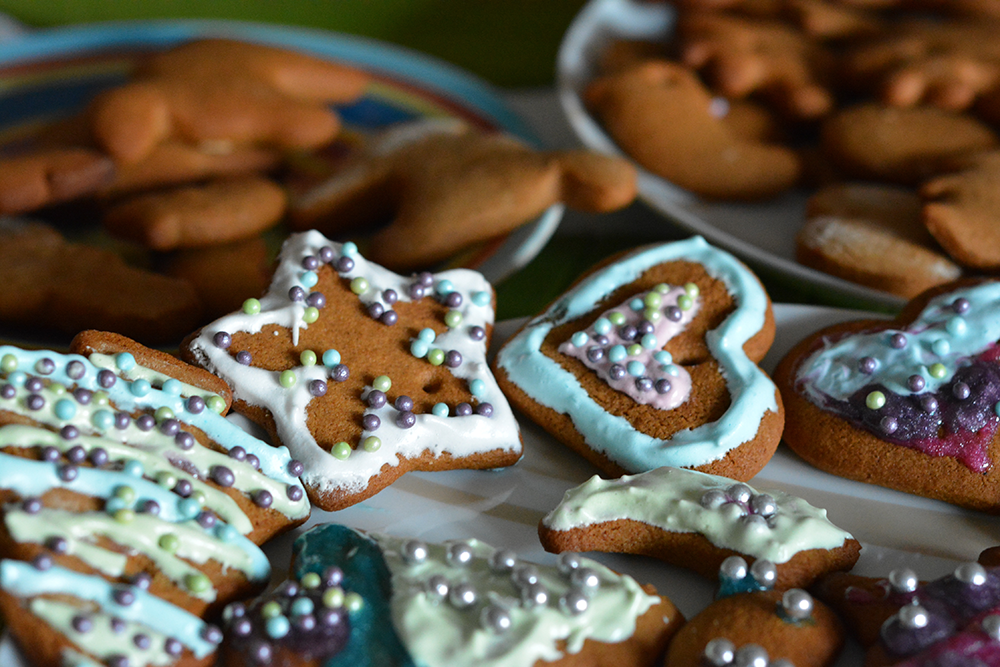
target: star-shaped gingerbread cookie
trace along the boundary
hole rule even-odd
[[[234,388],[234,409],[268,430],[275,441],[287,446],[305,468],[302,477],[313,503],[326,510],[341,509],[373,495],[408,471],[500,467],[515,463],[522,454],[518,426],[487,365],[485,355],[494,316],[492,287],[480,274],[464,269],[402,277],[362,258],[353,243],[336,244],[315,231],[292,235],[284,244],[279,265],[266,296],[246,301],[242,311],[223,317],[194,334],[182,347],[185,358],[218,374]]]

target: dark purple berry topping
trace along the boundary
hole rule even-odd
[[[480,341],[485,339],[486,333],[484,328],[478,325],[470,326],[469,335],[472,340],[476,341]]]
[[[76,380],[80,379],[85,375],[86,369],[83,363],[78,360],[73,360],[68,363],[66,367],[66,373],[69,378]]]
[[[93,622],[89,617],[78,615],[73,617],[71,624],[74,630],[82,634],[90,632],[93,628]]]
[[[119,430],[125,430],[132,424],[132,418],[128,413],[122,412],[116,412],[114,418],[115,428]]]
[[[327,383],[319,379],[310,381],[309,386],[309,391],[312,396],[317,397],[323,396],[327,393],[328,387]]]
[[[381,426],[381,420],[376,414],[369,413],[362,416],[362,424],[365,431],[375,431]]]
[[[186,410],[192,414],[200,414],[206,407],[204,399],[199,396],[190,396],[186,402]]]
[[[79,436],[79,432],[78,428],[70,424],[67,424],[60,429],[60,435],[63,439],[68,440],[73,440]]]
[[[304,466],[302,462],[296,459],[291,459],[287,465],[287,473],[293,477],[299,477],[304,471]]]
[[[26,406],[31,410],[35,411],[39,410],[43,408],[45,404],[45,399],[41,395],[37,394],[32,394],[27,397],[26,402]]]
[[[246,450],[242,446],[236,445],[230,449],[228,453],[229,457],[237,461],[244,461],[246,458]]]
[[[325,308],[327,302],[325,295],[319,292],[311,292],[306,299],[307,305],[319,309]]]
[[[175,484],[173,491],[179,496],[185,498],[189,497],[194,489],[190,480],[182,479]]]
[[[457,368],[462,365],[463,358],[460,352],[456,350],[449,350],[445,356],[444,365],[450,368]]]
[[[37,392],[41,391],[44,387],[43,381],[39,378],[33,377],[29,377],[25,382],[24,386],[27,391],[32,392]]]
[[[122,606],[131,606],[135,601],[135,593],[128,588],[123,587],[119,587],[114,590],[112,597],[116,603]]]
[[[180,430],[180,423],[177,419],[171,418],[167,418],[159,425],[159,430],[162,434],[170,436],[176,436]]]
[[[33,497],[23,499],[21,506],[23,511],[29,514],[36,514],[41,511],[43,505],[40,499]]]
[[[382,291],[382,298],[387,304],[392,305],[398,301],[398,295],[396,291],[390,288]]]
[[[76,479],[78,475],[78,468],[74,465],[69,464],[58,467],[58,475],[63,481],[70,482]]]
[[[638,335],[638,331],[636,327],[630,324],[621,327],[619,333],[621,338],[626,341],[634,341]]]
[[[468,416],[473,414],[473,410],[472,405],[466,402],[462,402],[455,406],[455,412],[456,416]]]
[[[334,260],[335,256],[335,252],[332,247],[328,246],[324,246],[319,249],[318,254],[320,260],[325,263],[329,263]]]
[[[897,332],[893,334],[890,338],[890,346],[895,349],[902,349],[906,347],[907,343],[907,339],[905,335]]]
[[[152,582],[152,578],[147,572],[140,572],[132,577],[130,581],[131,585],[142,590],[149,590]]]
[[[288,485],[286,489],[286,494],[289,499],[294,502],[300,501],[303,497],[303,492],[302,488],[296,485]]]
[[[58,461],[61,456],[60,452],[56,447],[46,446],[41,448],[41,456],[42,460],[50,462]]]
[[[136,426],[143,431],[151,431],[156,425],[155,419],[152,415],[144,414],[136,419]]]
[[[387,310],[383,312],[379,318],[379,321],[383,324],[389,326],[395,325],[398,321],[398,314],[393,310]]]
[[[36,372],[42,375],[49,375],[55,370],[55,364],[52,359],[46,357],[37,361],[35,368]]]
[[[952,308],[957,314],[962,315],[968,312],[972,304],[967,299],[963,297],[958,297],[952,304]]]
[[[345,273],[350,272],[354,268],[355,264],[354,260],[349,257],[341,256],[336,263],[336,268],[339,273]]]
[[[873,374],[877,368],[878,362],[873,357],[867,356],[860,359],[858,365],[859,371],[865,374]]]
[[[626,376],[627,371],[622,365],[618,364],[613,364],[608,370],[609,377],[614,380],[619,380]]]
[[[375,302],[370,304],[367,308],[368,315],[373,319],[377,319],[383,314],[384,310],[385,310],[381,303]]]
[[[678,322],[683,318],[683,312],[676,306],[668,306],[665,310],[665,315],[669,321]]]
[[[59,555],[66,554],[69,549],[69,544],[67,540],[59,535],[48,539],[45,543],[45,546],[54,553]]]
[[[319,268],[321,263],[319,258],[313,255],[309,255],[304,257],[302,261],[302,267],[308,271],[314,271]]]
[[[76,401],[82,405],[86,405],[90,403],[92,399],[93,395],[93,391],[83,388],[78,388],[74,390],[73,394]]]
[[[413,409],[414,403],[411,397],[405,395],[401,395],[395,401],[394,405],[397,410],[404,411],[409,411]]]
[[[638,391],[643,392],[647,392],[652,391],[654,387],[653,382],[650,378],[646,377],[640,377],[635,379],[634,383]]]
[[[491,417],[493,413],[494,409],[491,403],[487,402],[479,403],[475,408],[475,414],[486,417]]]
[[[429,287],[433,286],[434,282],[433,275],[429,272],[424,271],[417,274],[416,279],[418,283],[425,287]]]
[[[252,356],[250,352],[246,350],[240,350],[236,355],[236,361],[242,365],[249,366],[252,362]]]
[[[76,464],[82,463],[86,460],[87,454],[83,447],[78,445],[72,447],[66,452],[66,456],[69,461]]]
[[[95,448],[90,451],[89,459],[94,466],[101,466],[107,463],[109,459],[109,456],[106,450],[102,448]]]
[[[207,510],[199,513],[196,520],[200,526],[206,529],[211,529],[217,524],[217,516],[212,512]]]
[[[142,502],[140,508],[140,512],[150,515],[157,516],[160,514],[161,508],[158,502],[152,499],[147,499]]]
[[[288,295],[289,299],[293,302],[299,303],[304,302],[306,297],[306,293],[304,289],[300,286],[294,286],[289,289]]]
[[[661,378],[654,383],[654,387],[658,394],[665,394],[669,392],[671,388],[671,383],[666,378]]]
[[[408,291],[410,296],[412,300],[416,301],[421,299],[426,296],[426,292],[425,288],[421,285],[417,283],[413,283],[408,287]]]
[[[444,296],[444,304],[451,308],[456,308],[462,305],[463,300],[462,295],[458,292],[453,291]]]

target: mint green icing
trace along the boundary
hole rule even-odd
[[[716,546],[775,563],[785,563],[799,552],[812,549],[833,549],[841,546],[852,536],[827,520],[827,510],[814,507],[802,499],[779,491],[768,491],[776,505],[776,512],[768,523],[743,521],[746,511],[734,502],[711,509],[702,506],[701,499],[705,492],[712,490],[724,491],[735,483],[732,479],[676,468],[664,467],[640,474],[608,480],[595,476],[583,484],[567,491],[559,505],[542,520],[550,530],[565,531],[623,519],[630,519],[676,533],[699,533]],[[748,486],[754,495],[759,492]]]
[[[834,342],[827,342],[799,366],[798,379],[809,381],[801,385],[814,402],[823,405],[826,395],[843,401],[868,384],[882,384],[896,394],[933,393],[952,380],[955,372],[968,358],[984,351],[1000,339],[1000,282],[986,282],[978,285],[948,292],[932,299],[913,322],[905,329],[891,329],[868,333],[856,333]],[[876,360],[877,366],[872,374],[859,372],[859,361],[867,356]],[[919,392],[913,392],[907,384],[911,375],[920,375],[926,384]],[[968,299],[970,306],[966,314],[958,315],[951,305],[959,298]],[[902,333],[908,342],[903,348],[893,348],[889,342],[892,334]],[[928,369],[935,364],[942,364],[947,371],[939,377],[932,376]]]
[[[510,380],[540,404],[569,416],[588,445],[628,471],[639,472],[664,466],[695,467],[723,458],[728,452],[755,437],[765,413],[778,410],[774,383],[745,353],[742,346],[764,326],[768,304],[766,293],[751,272],[731,255],[708,245],[700,236],[684,241],[641,249],[587,277],[528,324],[502,348],[496,360]],[[634,281],[649,268],[672,260],[700,263],[713,278],[723,281],[738,306],[718,327],[706,333],[706,342],[713,357],[718,361],[732,401],[729,408],[719,420],[677,433],[666,441],[639,432],[627,419],[609,414],[585,391],[575,376],[539,350],[543,341],[553,328],[582,316],[619,287]]]
[[[521,667],[541,661],[553,661],[580,651],[587,638],[601,642],[621,642],[633,635],[637,619],[661,599],[646,593],[633,578],[617,574],[595,562],[583,558],[583,566],[592,569],[600,579],[600,587],[590,595],[586,612],[571,615],[559,608],[558,599],[570,590],[570,581],[554,567],[537,565],[540,582],[549,592],[549,604],[527,609],[519,604],[519,592],[509,572],[498,573],[489,568],[488,559],[496,549],[476,540],[465,540],[475,557],[463,567],[448,564],[446,553],[449,543],[427,545],[429,553],[427,560],[417,564],[406,563],[400,553],[407,539],[382,535],[373,535],[392,574],[392,614],[394,626],[417,664],[428,667],[449,667],[455,665],[475,665],[483,667]],[[438,602],[426,594],[426,581],[433,575],[443,575],[453,587],[467,581],[479,592],[477,602],[468,609]],[[484,627],[481,618],[484,608],[490,603],[500,604],[509,612],[512,626],[501,633]]]
[[[81,633],[74,630],[72,626],[72,619],[82,611],[79,607],[65,602],[46,598],[34,598],[29,604],[30,611],[51,626],[64,633],[77,646],[89,654],[96,656],[103,660],[116,655],[125,655],[133,666],[148,665],[164,667],[177,661],[164,650],[166,636],[149,628],[143,623],[127,622],[124,631],[120,633],[113,632],[110,627],[111,615],[102,613],[88,614],[93,622],[93,627],[89,632]],[[144,650],[136,646],[132,640],[136,633],[145,633],[151,640],[150,647]],[[95,663],[82,663],[77,659],[76,665],[87,665]]]
[[[110,583],[99,577],[82,574],[56,566],[43,571],[36,570],[32,565],[21,561],[3,560],[0,564],[0,588],[16,598],[29,599],[47,595],[67,595],[96,604],[102,613],[111,614],[124,620],[142,624],[163,636],[177,639],[198,658],[204,658],[216,651],[216,646],[201,636],[206,626],[201,619],[165,601],[137,588],[131,588],[136,600],[129,606],[118,605],[113,598],[114,588]]]

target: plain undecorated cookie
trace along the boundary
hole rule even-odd
[[[738,133],[720,117],[719,105],[693,72],[683,66],[665,61],[649,61],[618,73],[597,79],[589,85],[584,93],[584,99],[619,146],[642,167],[681,187],[707,198],[755,200],[774,196],[792,187],[799,179],[800,167],[796,154],[787,148]]]
[[[931,287],[958,279],[963,271],[940,250],[924,226],[921,214],[921,200],[915,192],[890,185],[856,183],[832,185],[819,191],[811,197],[807,206],[806,223],[796,236],[796,259],[802,264],[856,283],[906,298],[910,298]]]

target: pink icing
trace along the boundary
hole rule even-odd
[[[628,356],[617,364],[626,367],[631,362],[640,362],[645,369],[642,375],[654,383],[663,378],[669,382],[670,388],[662,393],[656,390],[640,391],[636,384],[638,377],[629,373],[618,379],[612,378],[611,369],[615,363],[610,360],[608,351],[617,344],[627,348],[640,340],[627,340],[621,337],[620,330],[627,325],[637,326],[645,319],[642,311],[633,310],[629,304],[636,299],[644,299],[648,292],[630,297],[628,301],[602,313],[599,319],[609,319],[613,313],[621,313],[626,321],[620,326],[613,326],[604,336],[607,340],[607,344],[600,344],[595,340],[599,335],[592,326],[585,330],[588,341],[577,347],[570,338],[558,347],[559,352],[579,360],[594,372],[612,388],[629,396],[638,403],[665,410],[674,408],[684,403],[690,394],[691,379],[686,369],[676,364],[664,364],[653,358],[672,338],[685,329],[697,311],[697,303],[687,310],[681,310],[681,319],[675,322],[665,315],[668,308],[677,307],[678,299],[686,294],[684,287],[674,287],[661,295],[661,304],[658,309],[662,316],[652,323],[656,346],[649,349],[643,348],[639,354]],[[596,345],[604,350],[602,358],[595,362],[588,358],[587,351]]]

